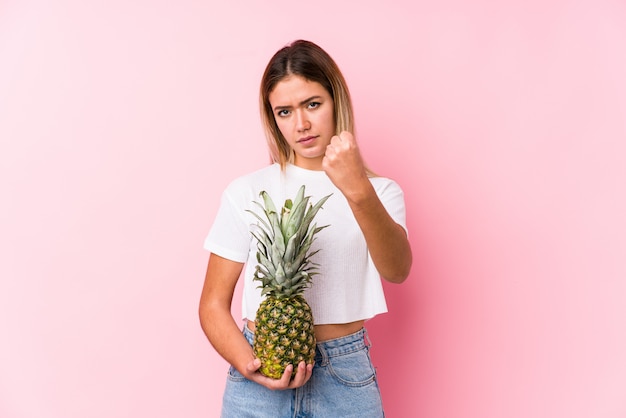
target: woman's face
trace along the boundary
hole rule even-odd
[[[335,134],[334,103],[328,91],[320,84],[306,79],[297,75],[289,75],[276,84],[269,96],[269,100],[275,120],[280,131],[294,152],[294,165],[311,170],[321,170],[326,148]]]

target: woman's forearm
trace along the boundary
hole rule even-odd
[[[387,212],[370,183],[368,182],[369,187],[364,187],[363,192],[356,196],[352,196],[347,200],[364,235],[372,259],[381,276],[388,281],[395,283],[401,283],[408,277],[412,263],[412,255],[410,245],[404,228],[395,222]]]

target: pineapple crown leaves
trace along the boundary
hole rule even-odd
[[[279,212],[268,193],[263,190],[260,194],[264,203],[253,202],[262,209],[264,217],[253,211],[249,210],[259,221],[258,228],[251,233],[257,241],[257,264],[253,279],[261,282],[262,294],[290,297],[302,293],[310,283],[313,275],[317,274],[317,265],[309,259],[320,250],[310,251],[311,246],[315,239],[315,235],[328,226],[319,227],[312,221],[325,202],[331,195],[325,196],[314,205],[310,203],[310,197],[305,195],[305,187],[301,186],[294,200],[287,199]]]

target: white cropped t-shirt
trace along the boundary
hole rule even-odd
[[[311,197],[310,202],[314,203],[328,194],[333,194],[318,212],[313,222],[319,226],[330,225],[317,234],[311,250],[321,250],[311,258],[318,266],[318,274],[313,276],[312,284],[303,294],[312,309],[315,324],[349,323],[358,320],[366,320],[388,311],[380,277],[372,261],[363,235],[345,198],[323,171],[311,171],[289,164],[283,172],[278,164],[274,164],[232,181],[222,194],[220,207],[204,243],[204,248],[215,254],[228,259],[246,264],[243,277],[242,318],[253,320],[262,299],[259,283],[253,280],[256,263],[257,244],[251,233],[258,220],[246,210],[262,211],[253,201],[263,203],[259,193],[265,189],[279,209],[287,198],[294,199],[301,184],[306,186],[305,194]],[[403,192],[397,183],[385,177],[371,177],[371,182],[382,203],[394,221],[406,229],[406,216]]]

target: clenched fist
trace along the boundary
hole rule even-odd
[[[367,177],[366,169],[354,136],[349,132],[344,131],[337,135],[332,137],[330,143],[327,147],[325,153],[322,163],[322,168],[338,189],[349,199],[357,197],[365,191],[371,186]]]

